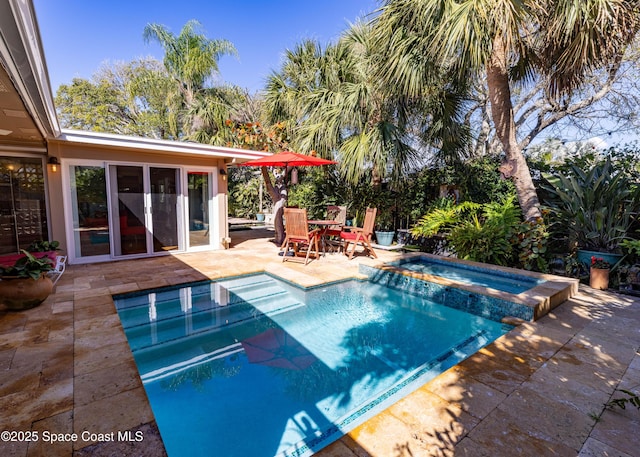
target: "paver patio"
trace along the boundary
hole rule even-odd
[[[317,454],[323,456],[357,457],[446,456],[634,456],[640,448],[640,412],[634,408],[605,410],[603,405],[621,388],[640,393],[640,301],[628,296],[597,291],[581,286],[579,294],[536,322],[521,325],[456,366],[436,378]],[[39,441],[0,441],[0,456],[108,456],[119,455],[158,456],[166,454],[111,298],[113,294],[265,270],[305,286],[356,276],[361,257],[350,262],[342,255],[328,255],[305,266],[289,262],[282,263],[266,229],[232,233],[233,245],[229,250],[68,267],[52,296],[40,307],[19,313],[0,312],[0,430],[38,431]],[[60,434],[78,433],[78,438],[51,444],[42,441],[45,432]],[[103,442],[118,431],[129,431],[143,440]],[[402,254],[380,251],[382,260],[393,260]]]

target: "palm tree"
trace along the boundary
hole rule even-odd
[[[186,132],[188,136],[202,129],[204,122],[197,107],[203,104],[202,100],[207,90],[207,82],[219,72],[218,61],[224,55],[236,55],[237,51],[230,41],[219,39],[210,39],[200,32],[201,24],[195,20],[190,20],[184,26],[177,37],[164,26],[159,24],[149,24],[145,27],[143,35],[146,41],[155,40],[163,47],[165,54],[163,61],[166,68],[170,75],[175,81],[177,90],[182,98],[182,107],[185,112],[185,117],[190,121],[186,123]]]
[[[195,126],[188,139],[201,143],[220,145],[225,145],[234,140],[229,135],[229,130],[225,124],[230,120],[234,122],[249,122],[255,119],[252,105],[255,98],[244,89],[233,85],[225,85],[208,89],[204,91],[187,113],[193,119],[200,119],[196,130]]]
[[[288,52],[281,70],[271,75],[267,84],[265,102],[272,122],[285,119],[293,119],[292,125],[298,125],[292,132],[293,143],[303,152],[316,151],[327,158],[337,153],[341,173],[352,183],[356,183],[369,172],[375,184],[389,176],[397,180],[421,160],[429,144],[438,144],[440,150],[450,151],[464,146],[464,130],[453,114],[459,107],[461,99],[452,97],[441,86],[436,86],[433,79],[429,80],[430,98],[411,98],[397,94],[375,74],[380,55],[373,44],[370,25],[357,23],[335,44],[329,44],[324,50],[315,42],[307,40]],[[438,109],[448,110],[450,115],[443,117],[446,123],[433,123],[433,116],[425,114]]]
[[[512,102],[512,92],[536,73],[545,75],[549,82],[547,90],[561,105],[591,72],[602,68],[613,69],[638,31],[639,21],[638,1],[627,0],[387,0],[374,22],[377,44],[387,50],[382,72],[389,84],[403,88],[409,96],[421,95],[421,69],[428,62],[438,62],[455,71],[456,76],[460,81],[471,80],[485,71],[493,122],[506,156],[500,171],[514,181],[520,206],[527,220],[536,220],[540,215],[539,202],[527,163],[518,145]]]

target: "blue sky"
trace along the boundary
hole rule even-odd
[[[112,0],[108,1],[76,0],[33,0],[45,52],[52,89],[55,93],[60,84],[69,84],[74,77],[89,79],[104,61],[130,61],[139,57],[152,56],[161,61],[163,54],[161,47],[155,43],[145,44],[142,35],[146,23],[158,23],[166,26],[176,35],[190,18],[198,20],[209,38],[230,40],[238,50],[238,58],[224,56],[219,63],[222,80],[255,91],[260,89],[271,70],[277,70],[284,52],[306,38],[316,39],[324,44],[335,39],[357,18],[375,10],[379,5],[378,0],[261,0],[230,1],[212,0],[187,0],[177,1],[155,0]]]
[[[166,26],[177,35],[185,23],[192,18],[198,20],[209,38],[230,40],[238,50],[238,58],[224,56],[220,62],[221,82],[233,83],[254,92],[262,88],[266,78],[272,70],[278,70],[285,49],[291,49],[305,38],[317,39],[322,44],[336,40],[349,24],[380,7],[380,0],[247,0],[243,2],[215,0],[186,0],[178,1],[156,0],[33,0],[45,52],[53,94],[61,84],[69,84],[74,77],[89,79],[104,62],[129,61],[141,57],[151,56],[161,60],[163,56],[163,49],[156,43],[145,43],[141,35],[147,23],[158,23]],[[602,132],[576,134],[571,128],[564,132],[566,141],[585,140],[591,136],[600,135],[610,144],[638,140],[636,135],[618,135],[608,136]],[[534,142],[541,141],[547,136],[544,132]]]

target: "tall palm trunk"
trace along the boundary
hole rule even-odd
[[[540,205],[527,163],[517,143],[513,109],[511,98],[506,55],[502,36],[496,36],[493,42],[493,50],[487,66],[487,79],[491,112],[497,135],[501,142],[507,158],[500,168],[502,174],[513,181],[516,188],[517,197],[526,221],[533,221],[541,216]]]
[[[202,116],[194,109],[196,105],[196,94],[193,90],[190,85],[178,82],[184,101],[184,108],[187,113],[189,113],[189,121],[185,126],[187,136],[190,136],[197,132],[203,130],[205,126],[205,122]]]
[[[283,211],[286,203],[287,193],[284,183],[282,184],[272,184],[267,167],[261,167],[262,176],[263,176],[266,188],[268,193],[272,199],[273,203],[274,226],[275,234],[275,243],[280,245],[284,242],[285,234],[285,230],[283,216]]]

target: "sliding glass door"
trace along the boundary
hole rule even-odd
[[[145,171],[143,166],[109,165],[111,185],[111,207],[113,234],[114,256],[120,256],[147,253],[147,234],[145,192]]]
[[[114,235],[114,256],[121,256],[154,253],[180,249],[178,226],[179,222],[178,199],[178,169],[169,167],[153,167],[133,165],[109,165],[111,181],[111,204],[113,217],[112,224]]]
[[[209,181],[210,172],[200,171],[187,171],[188,203],[188,235],[189,247],[208,246],[210,243],[210,225],[209,216],[210,210],[209,206],[211,201]]]
[[[179,167],[124,163],[103,163],[87,161],[79,161],[68,165],[66,171],[70,192],[68,201],[70,210],[69,215],[73,232],[68,239],[73,247],[72,260],[88,261],[105,260],[110,258],[137,257],[171,251],[185,251],[191,248],[204,249],[211,245],[210,218],[213,203],[210,170],[188,170]]]
[[[179,218],[178,209],[178,184],[179,170],[175,168],[166,168],[150,167],[151,225],[153,229],[153,242],[152,246],[153,252],[158,252],[175,250],[179,249],[179,239],[178,222]]]
[[[72,243],[76,257],[94,257],[99,256],[108,257],[110,253],[110,232],[108,216],[108,204],[106,180],[106,170],[104,165],[90,164],[86,165],[70,165],[69,169],[72,227]]]

